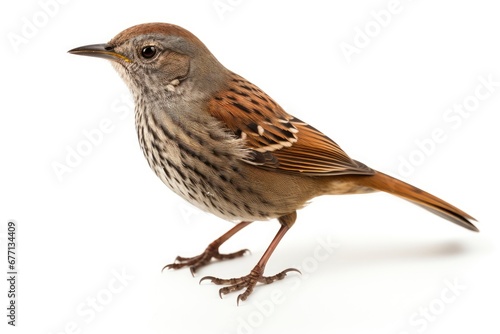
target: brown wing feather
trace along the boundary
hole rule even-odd
[[[245,139],[246,144],[253,154],[247,162],[260,167],[270,169],[275,169],[286,172],[316,175],[358,174],[369,175],[373,174],[372,170],[364,165],[352,159],[334,142],[318,130],[286,113],[280,106],[256,86],[236,74],[232,74],[231,88],[220,92],[208,102],[208,111],[215,117],[221,121],[240,138]]]

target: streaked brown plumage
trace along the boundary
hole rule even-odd
[[[478,230],[471,222],[474,218],[448,203],[413,186],[374,170],[351,158],[334,142],[322,133],[306,123],[286,113],[281,107],[259,88],[221,65],[200,40],[181,27],[163,23],[153,23],[134,26],[122,32],[106,44],[93,45],[72,49],[71,53],[109,59],[130,88],[136,103],[136,124],[140,145],[151,168],[166,185],[179,195],[199,208],[231,221],[241,221],[235,227],[210,244],[200,256],[189,258],[178,257],[174,263],[165,267],[176,269],[188,266],[193,272],[213,259],[235,258],[244,254],[245,250],[229,254],[220,254],[218,250],[222,243],[253,221],[278,218],[281,228],[260,260],[248,276],[226,280],[213,277],[203,277],[217,284],[229,285],[220,290],[220,295],[243,289],[237,300],[245,300],[258,282],[269,283],[283,278],[290,269],[269,277],[263,276],[265,266],[275,248],[296,219],[296,211],[316,196],[331,194],[346,194],[385,191],[410,201],[454,223],[473,231]]]

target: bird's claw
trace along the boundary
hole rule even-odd
[[[201,254],[197,256],[191,257],[185,257],[177,256],[173,263],[167,265],[163,267],[162,271],[166,269],[178,269],[186,267],[189,267],[192,275],[194,276],[195,272],[200,268],[208,264],[212,259],[221,260],[225,260],[240,257],[250,252],[247,248],[236,252],[225,254],[220,254],[217,247],[208,246],[205,251]]]
[[[263,276],[263,268],[256,266],[248,275],[237,278],[222,279],[212,276],[206,276],[200,279],[200,285],[203,281],[208,280],[217,285],[228,285],[218,290],[221,299],[226,294],[244,289],[246,290],[237,296],[237,304],[238,306],[240,301],[245,301],[252,292],[257,283],[270,284],[276,281],[281,280],[290,272],[302,273],[297,269],[293,268],[289,268],[273,276]]]

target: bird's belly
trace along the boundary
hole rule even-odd
[[[258,193],[253,189],[245,185],[247,181],[238,175],[224,173],[224,169],[220,170],[209,170],[203,163],[183,162],[179,167],[170,161],[162,161],[162,165],[156,165],[152,166],[155,173],[163,182],[167,186],[178,195],[200,209],[227,220],[234,221],[266,220],[275,215],[261,202],[266,202],[264,196]]]
[[[238,156],[215,154],[215,148],[206,147],[203,151],[178,142],[162,141],[160,145],[157,141],[141,141],[141,148],[151,168],[160,179],[175,193],[201,210],[211,213],[226,220],[235,221],[265,220],[276,217],[265,195],[252,187],[244,167],[245,163],[240,160]],[[212,154],[206,154],[203,152],[212,152]]]

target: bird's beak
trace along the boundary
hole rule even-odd
[[[107,44],[93,44],[72,49],[68,51],[69,53],[79,55],[95,57],[106,59],[113,61],[119,61],[132,62],[129,58],[121,54],[114,51],[113,47]]]

